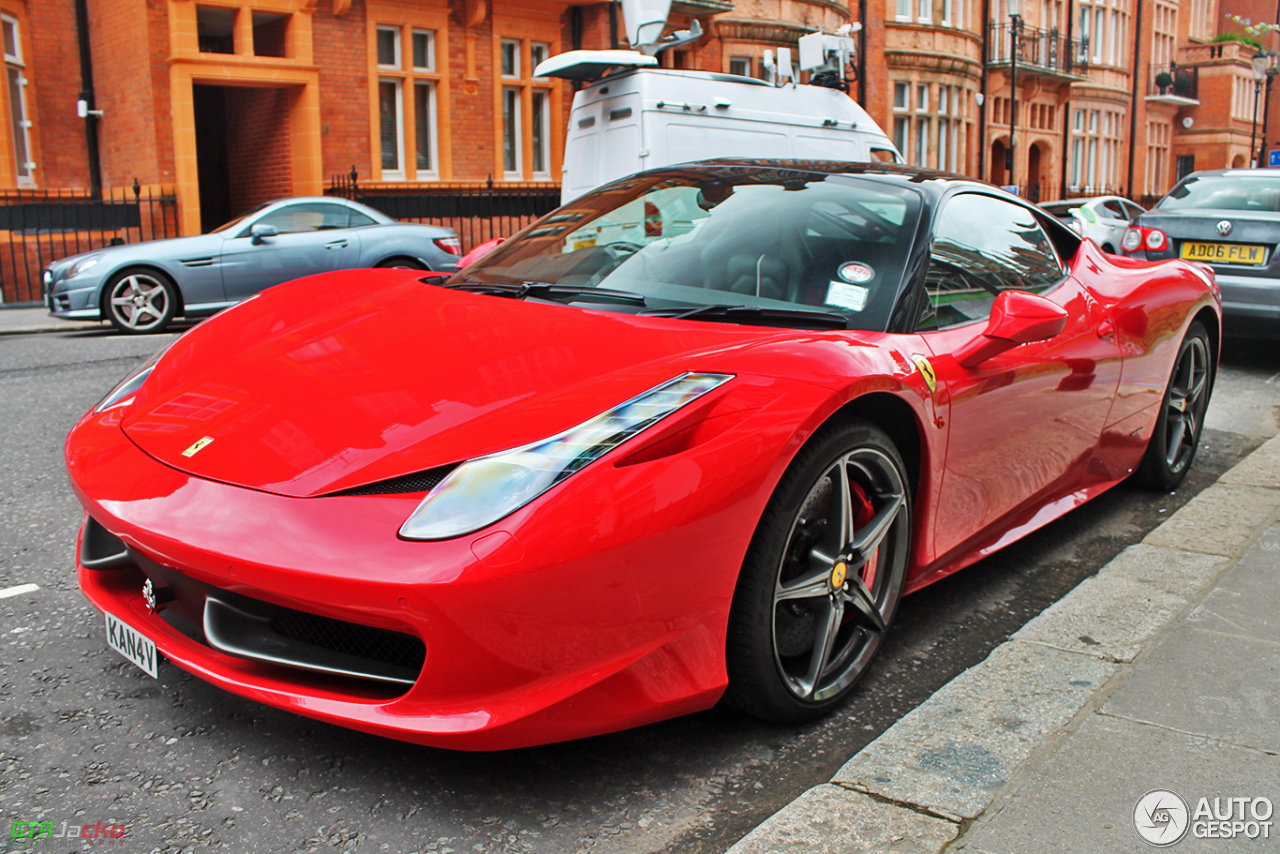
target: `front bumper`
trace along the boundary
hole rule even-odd
[[[118,428],[118,409],[85,417],[68,438],[68,463],[73,487],[92,519],[142,559],[94,570],[78,560],[79,583],[90,601],[153,640],[165,658],[208,682],[259,702],[336,724],[413,742],[462,749],[503,749],[600,734],[709,708],[726,685],[723,652],[729,602],[755,519],[767,494],[744,495],[725,478],[723,495],[700,493],[687,502],[666,502],[669,520],[635,504],[655,501],[654,488],[634,466],[609,472],[630,484],[610,491],[614,512],[600,513],[606,501],[589,478],[575,478],[492,529],[454,540],[428,543],[399,540],[394,533],[420,500],[421,494],[290,498],[199,479],[165,466],[136,448]],[[142,583],[157,573],[183,579],[222,600],[248,599],[266,606],[413,637],[425,646],[421,668],[408,686],[338,675],[230,654],[196,628],[147,610]],[[542,512],[559,524],[522,524]],[[620,524],[637,516],[650,520],[642,526]],[[671,568],[671,555],[682,555],[681,567]],[[708,513],[707,500],[725,504]]]
[[[89,273],[74,278],[74,287],[68,287],[68,280],[56,279],[50,271],[46,270],[42,278],[42,294],[43,300],[51,315],[59,318],[81,320],[102,320],[100,300],[102,282],[100,278]]]

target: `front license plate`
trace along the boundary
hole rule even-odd
[[[1266,246],[1256,245],[1221,243],[1184,242],[1181,251],[1181,258],[1215,263],[1249,265],[1261,265],[1265,262]]]
[[[108,645],[153,678],[158,678],[157,669],[157,661],[158,655],[155,643],[135,630],[126,623],[107,612],[105,616]]]

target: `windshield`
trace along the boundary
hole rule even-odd
[[[1207,175],[1190,177],[1172,190],[1157,204],[1156,209],[1163,211],[1174,211],[1204,209],[1269,212],[1280,212],[1280,177],[1264,177],[1232,175]]]
[[[915,190],[868,179],[772,169],[707,167],[651,173],[616,182],[558,209],[451,279],[449,284],[482,283],[517,285],[530,281],[574,288],[605,288],[644,296],[645,308],[592,305],[606,310],[686,314],[692,319],[724,319],[724,314],[688,311],[705,306],[747,306],[775,314],[790,311],[795,326],[807,325],[797,309],[823,313],[847,328],[881,330],[885,329],[919,217],[921,201]]]

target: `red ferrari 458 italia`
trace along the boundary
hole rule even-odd
[[[707,162],[644,173],[612,183],[549,214],[451,278],[412,271],[340,271],[281,285],[193,329],[124,380],[72,430],[65,449],[72,484],[87,513],[79,544],[78,581],[105,617],[108,643],[154,675],[161,658],[233,693],[310,717],[408,741],[461,749],[510,748],[609,732],[707,708],[722,700],[771,721],[806,721],[837,707],[873,662],[902,596],[958,570],[1132,476],[1161,489],[1175,488],[1193,463],[1214,378],[1220,335],[1220,294],[1209,269],[1184,261],[1143,262],[1108,256],[1040,210],[994,188],[953,175],[883,164],[740,160]]]

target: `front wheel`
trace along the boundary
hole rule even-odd
[[[745,711],[769,721],[797,722],[818,718],[839,703],[862,677],[881,646],[897,608],[905,580],[911,541],[911,492],[903,460],[888,435],[866,421],[855,420],[822,429],[801,451],[776,489],[757,528],[743,566],[731,608],[726,653],[729,681],[726,700]]]
[[[159,332],[165,329],[175,316],[178,301],[176,288],[165,275],[156,271],[137,269],[127,269],[115,275],[108,283],[105,289],[104,304],[105,314],[115,328],[126,334],[139,334]]]
[[[1155,489],[1173,490],[1184,480],[1194,460],[1203,429],[1204,417],[1212,389],[1214,371],[1210,338],[1204,326],[1198,321],[1191,323],[1181,345],[1162,403],[1155,429],[1137,474],[1143,484]]]

